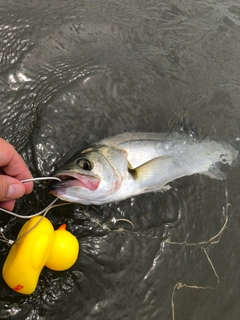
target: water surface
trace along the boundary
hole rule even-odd
[[[30,1],[1,1],[0,19],[0,135],[14,145],[24,158],[35,176],[49,175],[77,150],[84,148],[92,142],[111,135],[126,131],[142,131],[165,132],[177,129],[175,124],[185,118],[190,129],[193,124],[200,139],[208,136],[212,139],[234,142],[240,137],[240,111],[239,107],[240,85],[240,6],[238,1],[109,1]],[[149,194],[98,208],[73,205],[49,212],[48,217],[56,228],[64,222],[81,243],[81,251],[77,263],[67,272],[55,272],[45,268],[42,272],[36,291],[30,296],[19,295],[10,289],[0,279],[0,319],[29,319],[140,320],[171,319],[198,320],[203,319],[234,320],[239,318],[239,264],[240,260],[239,167],[228,168],[227,182],[215,181],[197,175],[174,182],[171,190],[165,193]],[[29,214],[45,207],[52,199],[45,184],[38,184],[31,195],[19,200],[14,211]],[[14,239],[24,222],[1,213],[0,223],[8,237]],[[221,236],[209,242],[221,229],[226,219],[226,202],[232,203],[228,211],[229,223]],[[115,231],[121,228],[132,229],[128,223],[113,223],[113,219],[129,219],[134,225],[134,233]],[[3,264],[9,249],[1,243],[1,266]],[[176,290],[178,282],[185,287]],[[167,242],[160,237],[168,235]]]

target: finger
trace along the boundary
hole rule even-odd
[[[11,144],[0,138],[0,143],[1,147],[0,152],[0,166],[1,168],[6,174],[16,178],[17,179],[25,179],[32,178],[32,176],[26,164],[23,159],[17,152]]]
[[[24,188],[25,186],[25,193],[27,194],[31,193],[33,189],[33,184],[34,186],[33,182],[25,182],[26,183],[23,183]]]
[[[15,199],[19,198],[25,194],[25,188],[23,184],[18,180],[8,176],[4,175],[0,175],[0,201],[3,201]]]
[[[14,200],[7,200],[9,201],[0,202],[0,208],[2,208],[9,211],[12,211],[14,207],[16,201]]]

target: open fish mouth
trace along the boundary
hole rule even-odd
[[[99,185],[101,179],[95,176],[72,173],[62,173],[60,172],[56,174],[54,175],[60,179],[61,179],[61,182],[50,184],[49,189],[50,193],[56,193],[58,189],[61,190],[68,188],[74,187],[75,188],[84,188],[93,191],[97,189]]]

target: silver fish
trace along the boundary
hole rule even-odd
[[[50,192],[57,197],[66,201],[79,203],[87,205],[92,204],[99,205],[121,200],[144,193],[169,189],[168,183],[176,179],[194,174],[203,174],[215,179],[225,179],[225,173],[220,170],[219,163],[231,165],[237,159],[239,152],[226,142],[218,142],[205,139],[202,141],[197,141],[184,134],[174,133],[170,134],[152,133],[124,133],[100,141],[91,147],[76,154],[72,160],[61,170],[55,173],[56,177],[60,178],[63,182],[57,182],[50,187]]]

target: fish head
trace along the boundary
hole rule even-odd
[[[66,201],[79,203],[88,205],[89,204],[102,204],[107,202],[111,202],[112,195],[117,192],[121,185],[128,169],[128,164],[125,150],[104,146],[90,148],[77,154],[61,169],[53,175],[61,179],[61,181],[50,185],[50,193],[59,198]]]

